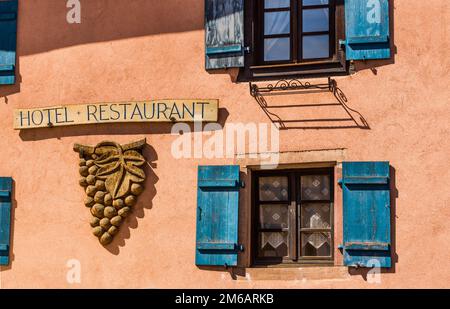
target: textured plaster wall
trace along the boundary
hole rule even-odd
[[[196,197],[196,173],[198,164],[232,164],[234,159],[182,159],[175,161],[171,153],[171,143],[178,137],[170,135],[170,125],[143,124],[88,126],[36,130],[19,132],[12,129],[13,108],[27,108],[66,104],[166,98],[220,98],[222,123],[250,122],[269,123],[269,119],[248,92],[248,84],[232,83],[228,74],[208,74],[204,69],[203,1],[99,0],[83,3],[81,25],[68,25],[65,20],[65,1],[47,0],[20,1],[18,44],[18,84],[10,87],[0,86],[0,114],[2,118],[0,129],[0,175],[13,177],[15,181],[11,265],[0,269],[1,288],[97,288],[108,287],[157,288],[170,287],[266,288],[433,287],[450,287],[450,246],[448,242],[450,206],[449,75],[450,3],[445,0],[394,0],[394,42],[397,52],[389,65],[382,63],[360,64],[356,75],[335,79],[348,99],[348,106],[362,114],[371,129],[286,130],[281,132],[281,150],[285,152],[345,148],[345,160],[389,160],[395,171],[395,269],[381,275],[382,284],[369,284],[361,274],[350,275],[346,268],[307,270],[246,270],[249,275],[233,280],[227,271],[199,270],[194,263]],[[144,152],[148,160],[146,191],[114,243],[105,250],[91,234],[89,211],[83,205],[84,193],[78,185],[78,155],[71,150],[74,143],[95,144],[106,139],[124,143],[146,137],[149,145]],[[326,102],[334,98],[328,94],[277,97],[275,104]],[[81,284],[69,284],[66,279],[67,261],[77,259],[81,264]],[[343,112],[320,109],[306,113],[292,112],[291,117],[327,117]],[[342,206],[338,199],[336,206],[338,214]],[[376,74],[368,68],[378,65]]]

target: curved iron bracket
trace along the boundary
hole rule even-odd
[[[283,91],[291,91],[312,90],[317,89],[327,91],[334,92],[336,86],[336,82],[328,76],[328,82],[326,83],[311,84],[310,82],[303,82],[297,79],[287,80],[280,80],[273,84],[269,84],[262,87],[257,84],[250,82],[249,81],[250,93],[253,97],[255,97],[260,94]]]

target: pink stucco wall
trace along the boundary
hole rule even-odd
[[[292,152],[311,150],[345,148],[345,160],[389,160],[395,171],[395,268],[381,275],[381,284],[369,284],[360,273],[331,276],[306,276],[304,280],[288,280],[289,276],[266,270],[269,275],[247,276],[234,281],[226,271],[197,269],[194,262],[196,197],[196,173],[198,164],[227,164],[235,160],[182,159],[175,161],[171,153],[171,144],[177,137],[170,134],[171,126],[166,124],[137,124],[88,126],[20,131],[12,130],[13,108],[29,108],[64,104],[171,98],[219,98],[222,110],[220,119],[226,123],[248,122],[269,123],[269,119],[249,94],[248,85],[232,83],[228,74],[208,74],[204,69],[203,0],[105,0],[83,1],[81,25],[67,25],[65,1],[53,0],[20,1],[18,44],[18,83],[14,86],[0,86],[0,150],[0,175],[13,177],[15,181],[11,265],[0,269],[0,288],[99,288],[108,287],[157,288],[172,287],[264,288],[435,287],[450,287],[450,224],[449,166],[450,156],[449,61],[450,3],[446,0],[394,0],[394,43],[397,51],[390,63],[360,63],[356,75],[336,78],[339,88],[347,95],[349,107],[359,112],[369,124],[370,129],[285,130],[281,132],[281,151]],[[106,139],[124,143],[146,137],[149,145],[144,152],[148,160],[146,189],[133,213],[112,245],[105,250],[91,233],[89,212],[83,205],[84,192],[78,185],[78,155],[71,150],[74,143],[95,144]],[[81,284],[69,284],[66,279],[68,261],[78,259],[81,264]],[[318,95],[298,95],[284,98],[285,102],[304,103],[333,99]],[[311,115],[321,119],[321,113],[337,114],[343,111],[327,111],[318,109]],[[367,68],[378,65],[376,74]],[[337,214],[343,205],[338,201]]]

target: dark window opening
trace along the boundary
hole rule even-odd
[[[292,264],[333,264],[333,180],[333,169],[292,170],[284,171],[265,171],[257,172],[253,180],[253,219],[253,260],[255,265]]]

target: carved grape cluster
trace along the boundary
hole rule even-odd
[[[144,189],[143,185],[146,177],[142,168],[145,163],[145,159],[139,151],[145,143],[145,141],[122,146],[112,142],[105,142],[101,143],[94,148],[79,145],[75,145],[75,150],[80,153],[79,172],[81,176],[80,184],[85,190],[87,196],[83,202],[91,211],[93,217],[90,223],[93,229],[93,234],[98,237],[101,244],[105,246],[111,243],[114,237],[119,231],[120,227],[125,219],[132,212],[132,207],[136,204],[138,196],[142,193]]]

